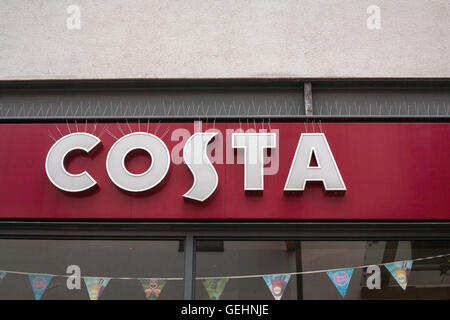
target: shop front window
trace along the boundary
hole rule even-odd
[[[142,300],[155,298],[162,299],[183,299],[184,252],[179,250],[179,241],[129,240],[36,240],[0,239],[0,271],[3,276],[0,282],[0,299],[25,299],[29,300],[38,299],[46,300],[51,299],[99,299],[103,300],[116,299],[133,299]],[[73,277],[69,278],[78,267],[81,273],[80,286],[76,289],[76,281]],[[68,266],[72,266],[67,274]]]
[[[216,299],[221,300],[316,300],[425,299],[450,299],[450,241],[314,241],[286,240],[225,240],[196,238],[194,260],[186,258],[194,251],[186,250],[184,240],[132,240],[118,239],[112,240],[0,239],[0,299],[37,299],[41,300],[62,299],[94,299],[107,300],[114,299],[161,300],[186,298],[184,271],[187,263],[193,263],[192,274],[195,286],[195,299],[204,300]]]
[[[450,299],[450,281],[449,262],[450,242],[446,241],[226,241],[214,251],[210,245],[208,250],[197,250],[196,257],[196,299],[288,299],[292,300],[301,299],[309,300],[326,299]],[[207,241],[199,241],[197,248],[207,247]]]

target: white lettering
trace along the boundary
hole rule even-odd
[[[345,185],[324,134],[322,133],[303,133],[300,138],[289,173],[284,191],[304,191],[305,187],[307,181],[322,181],[326,191],[346,191]],[[310,166],[311,160],[313,153],[317,162],[318,166]]]

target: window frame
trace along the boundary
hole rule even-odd
[[[450,221],[410,221],[404,222],[392,221],[348,221],[344,222],[330,221],[278,222],[253,222],[249,221],[237,222],[150,222],[142,221],[130,222],[108,221],[0,221],[0,239],[44,239],[65,240],[69,239],[82,240],[184,240],[184,300],[195,300],[196,254],[196,242],[200,240],[224,240],[247,241],[270,240],[315,241],[365,241],[369,240],[402,241],[426,240],[431,241],[441,241],[450,240]]]

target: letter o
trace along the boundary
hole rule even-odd
[[[170,166],[170,154],[167,147],[163,141],[156,136],[146,132],[135,132],[124,136],[115,142],[108,153],[106,161],[106,169],[111,180],[118,188],[131,192],[141,192],[149,190],[155,187],[165,178]],[[125,158],[132,150],[144,150],[150,154],[152,162],[148,170],[139,174],[134,174],[128,171],[125,166]]]

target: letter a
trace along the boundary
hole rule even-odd
[[[323,133],[302,133],[300,138],[284,189],[286,191],[304,191],[305,187],[307,181],[322,181],[326,191],[346,191],[345,185],[338,168],[325,136]],[[310,166],[311,159],[313,152],[317,161],[318,166]]]

